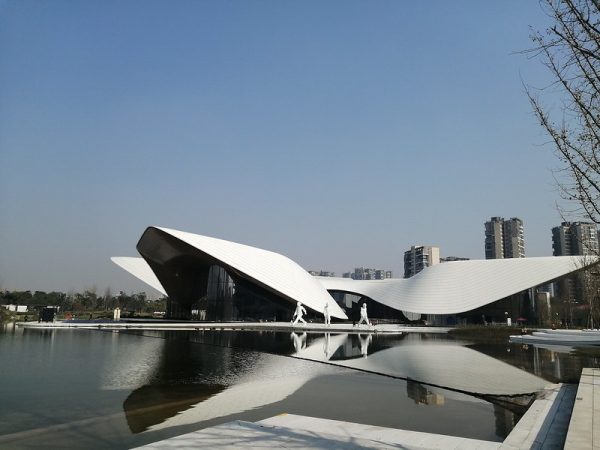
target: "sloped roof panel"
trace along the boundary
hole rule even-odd
[[[317,277],[326,289],[342,291],[363,295],[394,309],[416,313],[437,314],[453,314],[471,310],[550,281],[582,268],[581,258],[576,256],[565,256],[561,257],[547,257],[458,261],[430,266],[410,279],[368,280],[355,280],[343,278]]]
[[[589,258],[585,263],[577,256],[458,261],[431,266],[410,279],[358,280],[312,276],[292,260],[280,254],[250,246],[219,239],[172,229],[155,227],[165,233],[195,248],[230,267],[249,279],[261,284],[291,300],[301,302],[312,310],[323,313],[324,305],[328,303],[331,317],[348,318],[327,291],[333,290],[349,292],[365,296],[392,308],[403,311],[430,314],[453,314],[472,310],[522,291],[554,280],[596,262]],[[164,294],[165,290],[148,264],[141,258],[111,257],[115,263]]]
[[[323,286],[303,268],[289,258],[277,253],[229,241],[161,227],[156,228],[196,248],[231,267],[250,278],[261,283],[291,299],[301,302],[312,310],[323,313],[325,304],[329,304],[329,312],[332,317],[347,319],[346,315]]]
[[[164,295],[168,295],[153,271],[146,261],[142,258],[138,257],[111,257],[111,261],[112,261],[119,266],[139,279],[158,291]]]

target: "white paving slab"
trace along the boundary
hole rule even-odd
[[[553,389],[547,389],[544,394],[533,403],[502,444],[501,449],[506,450],[554,449],[559,450],[563,448],[575,395],[575,385],[558,385]]]
[[[583,368],[579,385],[577,391],[576,398],[565,444],[565,449],[570,450],[577,450],[600,449],[600,369],[596,368]]]
[[[216,449],[233,450],[245,448],[254,449],[330,449],[334,448],[344,450],[348,449],[393,448],[397,447],[378,446],[374,443],[359,439],[342,439],[332,436],[301,432],[240,421],[235,421],[150,444],[139,448],[150,449],[184,448],[189,449]]]
[[[347,439],[367,439],[379,445],[415,449],[433,449],[437,450],[450,449],[498,449],[502,443],[452,436],[420,432],[362,424],[304,416],[289,414],[282,414],[256,423],[260,424],[299,431],[333,435]]]
[[[571,385],[557,385],[536,400],[503,443],[390,428],[289,414],[278,415],[255,423],[236,421],[197,431],[150,444],[139,448],[150,449],[177,448],[204,449],[235,449],[242,448],[265,449],[386,449],[429,450],[461,449],[466,450],[526,450],[562,449],[564,444],[574,399],[575,388]],[[588,431],[596,424],[593,413],[591,419],[584,417],[574,432],[582,428],[587,431],[589,446],[578,441],[571,447],[564,447],[576,450],[598,448],[591,443],[598,432]],[[592,376],[592,381],[581,379],[597,393],[600,379],[595,371],[585,371]],[[600,404],[597,400],[596,407]]]
[[[383,428],[345,422],[291,415],[285,415],[254,423],[236,421],[212,427],[154,443],[138,448],[149,449],[181,448],[206,449],[237,449],[241,448],[264,449],[390,449],[425,450],[460,449],[495,450],[499,448],[499,443],[448,436]]]

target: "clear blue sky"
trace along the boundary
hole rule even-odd
[[[281,252],[308,269],[343,271],[365,265],[391,269],[401,276],[403,252],[413,244],[440,245],[442,254],[483,258],[483,221],[494,215],[524,219],[527,256],[551,255],[551,227],[560,223],[551,171],[558,163],[531,111],[521,81],[543,86],[549,79],[540,62],[513,53],[530,47],[529,26],[542,29],[548,20],[536,1],[481,2],[339,1],[164,1],[131,0],[61,1],[0,0],[0,286],[5,289],[59,290],[112,287],[113,291],[147,289],[109,261],[109,256],[136,256],[135,243],[147,225],[165,226],[231,240]]]

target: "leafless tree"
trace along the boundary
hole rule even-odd
[[[595,223],[600,223],[600,6],[600,0],[539,0],[542,6],[554,23],[544,31],[534,30],[531,35],[535,47],[527,52],[542,60],[554,79],[552,85],[541,88],[526,87],[526,91],[536,116],[551,139],[557,155],[562,164],[556,177],[561,194],[570,206],[562,209],[563,215],[583,217]],[[557,112],[541,101],[542,94],[553,96],[558,92],[562,98],[561,106]]]
[[[588,267],[577,274],[577,288],[581,293],[581,297],[588,309],[587,327],[592,328],[598,328],[600,325],[600,265],[590,265],[598,257],[591,255],[583,255],[579,257],[579,263],[581,267]]]
[[[112,292],[110,286],[107,286],[104,292],[103,299],[103,307],[106,311],[112,307],[112,297],[113,299]]]

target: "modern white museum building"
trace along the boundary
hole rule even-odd
[[[367,302],[370,317],[400,320],[406,320],[407,313],[459,317],[481,318],[481,308],[512,297],[513,301],[485,311],[489,315],[512,308],[511,314],[523,314],[522,298],[515,300],[515,295],[582,269],[581,259],[572,256],[458,261],[431,266],[409,279],[363,280],[313,276],[289,258],[277,253],[233,242],[166,228],[150,226],[145,230],[137,245],[141,257],[112,257],[112,261],[144,282],[168,297],[167,317],[175,319],[188,319],[193,317],[206,320],[290,320],[297,302],[303,303],[311,315],[321,318],[326,303],[332,318],[355,320],[360,308],[359,303]],[[535,310],[535,302],[530,301],[529,310]],[[199,312],[199,316],[192,316],[192,311]]]

